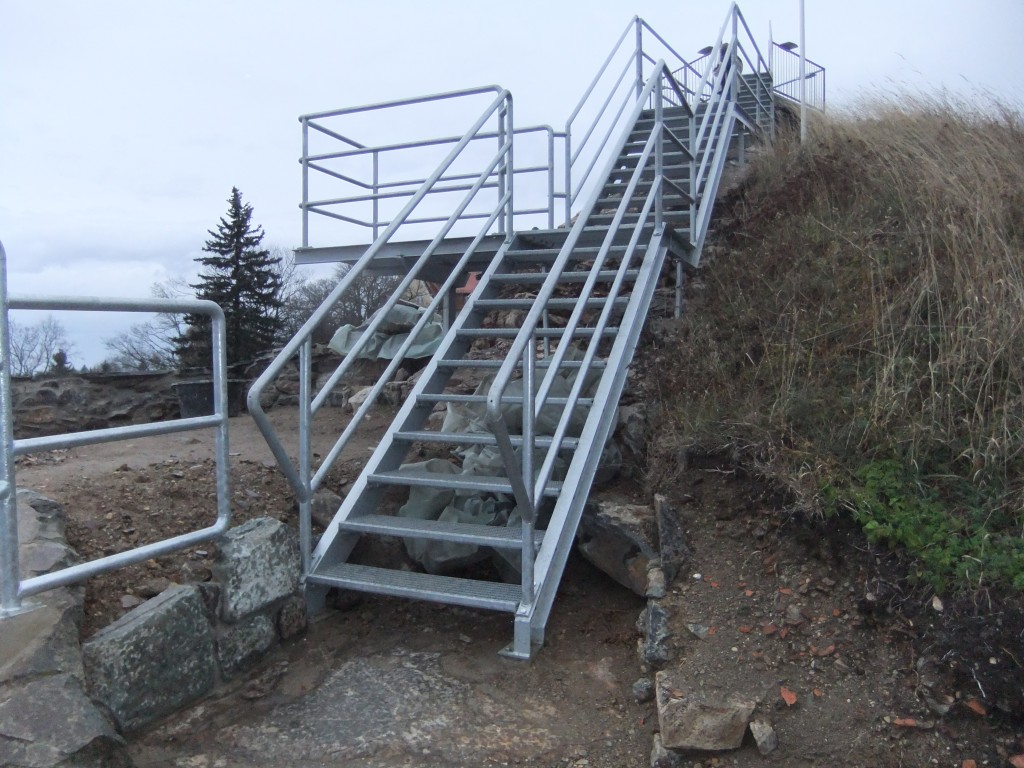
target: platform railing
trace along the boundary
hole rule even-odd
[[[311,549],[311,500],[363,420],[374,405],[422,331],[466,276],[466,269],[495,223],[507,237],[511,237],[513,202],[513,127],[512,98],[507,90],[494,86],[445,94],[427,99],[456,99],[490,92],[495,96],[489,104],[376,239],[251,387],[247,398],[248,408],[299,501],[300,542],[304,574],[309,572]],[[312,376],[312,334],[356,280],[368,269],[378,254],[410,220],[415,220],[417,207],[440,185],[451,179],[450,169],[482,134],[502,137],[496,150],[466,183],[464,194],[429,242],[349,351],[314,396]],[[434,254],[480,193],[494,181],[499,194],[470,244],[421,315],[404,342],[343,431],[314,471],[311,441],[312,420],[350,369],[411,283],[430,267]],[[299,440],[297,460],[291,457],[261,404],[261,396],[297,355],[299,366]],[[392,107],[391,102],[343,111],[386,111]],[[497,120],[497,129],[486,128],[491,120]],[[410,100],[394,102],[394,106],[405,106]]]
[[[772,43],[771,52],[771,69],[774,80],[773,88],[776,93],[797,105],[803,99],[807,107],[824,112],[826,105],[826,69],[814,61],[805,58],[806,69],[804,77],[805,87],[801,88],[800,63],[800,56],[787,44]]]
[[[387,143],[365,143],[354,138],[344,121],[385,110],[395,113],[406,108],[489,93],[493,86],[316,113],[301,116],[302,134],[302,248],[310,248],[311,213],[371,231],[374,240],[397,219],[383,209],[407,202],[422,189],[428,177],[409,173],[424,164],[420,152],[435,150],[440,152],[460,144],[463,134]],[[544,195],[518,195],[520,207],[511,211],[513,219],[524,223],[527,217],[542,217],[549,228],[554,226],[555,202],[566,194],[555,188],[556,142],[563,135],[544,125],[512,129],[512,134],[522,142],[537,134],[544,143],[542,150],[530,154],[543,157],[532,163],[502,167],[482,185],[482,190],[496,190],[499,198],[504,184],[512,183],[504,176],[544,176]],[[469,191],[477,178],[476,170],[466,171],[462,160],[432,183],[415,216],[405,216],[399,225],[404,233],[395,239],[412,239],[404,235],[414,226],[439,224],[448,220],[449,196]],[[480,131],[458,152],[464,159],[490,156],[487,145],[502,146],[506,139],[501,127]],[[316,179],[329,180],[335,193],[328,197],[313,197],[310,184]],[[311,139],[318,134],[341,146],[318,152],[311,151]],[[485,205],[463,212],[462,221],[489,218],[490,207]],[[496,221],[498,232],[503,233],[513,225],[502,217]],[[440,199],[432,211],[427,209],[427,200]]]
[[[89,297],[9,297],[7,293],[6,252],[0,243],[0,617],[28,609],[22,599],[50,589],[80,582],[92,576],[181,550],[217,537],[227,530],[230,520],[230,503],[225,322],[223,311],[214,302],[194,299],[128,299]],[[211,415],[15,440],[10,361],[9,310],[47,310],[179,313],[203,314],[211,318],[213,379],[213,411]],[[31,578],[21,579],[19,560],[19,538],[16,491],[16,457],[48,450],[63,449],[209,428],[215,430],[215,448],[217,507],[215,522],[208,527]]]

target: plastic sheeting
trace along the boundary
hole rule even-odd
[[[512,496],[499,493],[459,492],[449,489],[413,487],[406,504],[399,509],[398,515],[413,518],[485,525],[520,526],[521,519]],[[518,578],[521,553],[517,550],[495,550],[470,544],[409,538],[404,541],[407,553],[429,573],[444,573],[457,570],[492,557],[501,574],[509,580]],[[399,471],[426,471],[437,474],[507,476],[497,447],[474,445],[452,451],[459,462],[441,459],[403,465]],[[449,403],[441,431],[450,432],[490,433],[485,424],[486,407],[482,404]],[[563,411],[563,406],[546,405],[535,422],[535,434],[552,436]],[[578,372],[572,370],[557,375],[550,392],[550,397],[568,397]],[[522,407],[519,403],[505,406],[502,412],[510,433],[521,433]],[[570,418],[568,436],[578,436],[586,420],[587,408],[576,406]],[[569,464],[563,451],[554,464],[553,479],[563,480]],[[524,382],[520,379],[510,383],[506,391],[508,397],[522,397]],[[539,473],[547,448],[536,450],[534,460],[535,473]],[[476,389],[475,394],[487,394],[494,376],[487,376]],[[590,397],[596,385],[596,373],[580,396]],[[579,355],[571,354],[567,359],[575,359]]]
[[[394,359],[408,338],[412,329],[425,309],[403,305],[397,305],[387,312],[384,320],[358,355],[359,359],[375,360],[379,359],[390,360]],[[440,322],[433,322],[425,325],[405,355],[409,358],[422,358],[432,356],[439,346],[444,334]],[[359,326],[346,325],[337,329],[328,346],[333,350],[344,356],[349,354],[366,332],[378,313],[376,313]]]

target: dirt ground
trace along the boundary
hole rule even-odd
[[[138,766],[462,766],[507,765],[619,768],[647,766],[658,719],[654,702],[637,703],[632,684],[641,676],[635,621],[645,603],[576,557],[572,558],[548,627],[546,646],[530,664],[497,656],[512,635],[509,616],[368,596],[316,620],[305,637],[276,651],[242,680],[131,739],[132,754]],[[779,738],[779,749],[763,757],[749,736],[740,751],[684,756],[685,766],[917,766],[1024,765],[1024,740],[1011,703],[1001,703],[987,681],[1020,674],[1020,658],[1009,649],[984,661],[994,668],[952,664],[949,642],[939,642],[945,605],[932,602],[926,611],[906,611],[897,561],[868,547],[854,530],[814,526],[781,510],[778,501],[736,470],[712,465],[688,469],[670,494],[684,516],[692,557],[663,602],[671,617],[676,660],[669,665],[690,686],[710,694],[741,694],[758,702],[754,717],[771,722]],[[87,558],[210,524],[214,518],[212,433],[200,432],[55,452],[19,461],[18,486],[38,490],[66,505],[69,541]],[[170,583],[208,579],[213,544],[93,579],[86,590],[86,637]],[[297,516],[285,483],[251,420],[243,415],[231,423],[232,485],[236,522],[266,514],[294,525]],[[391,416],[384,410],[373,415],[331,477],[330,489],[342,494]],[[313,450],[324,453],[346,416],[330,408],[317,423]],[[295,410],[276,409],[272,417],[285,434],[294,434]],[[647,502],[630,483],[611,492]]]

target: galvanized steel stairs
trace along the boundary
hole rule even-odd
[[[666,257],[689,259],[694,201],[689,197],[693,162],[689,149],[663,139],[662,160],[667,186],[663,199],[665,225],[656,231],[650,220],[636,233],[646,195],[655,179],[653,168],[641,175],[602,264],[595,263],[655,122],[654,112],[645,110],[627,137],[595,205],[569,229],[519,231],[501,247],[357,480],[312,555],[306,589],[337,588],[409,597],[516,614],[515,640],[508,653],[523,658],[542,642],[544,627],[603,448],[615,424],[615,411],[629,364]],[[346,562],[359,536],[378,535],[458,542],[514,552],[522,549],[523,536],[517,526],[490,526],[416,519],[378,513],[389,488],[421,486],[452,489],[459,493],[512,495],[509,477],[439,474],[399,470],[414,444],[462,446],[497,444],[493,434],[441,432],[427,428],[429,417],[441,403],[483,407],[487,395],[450,392],[452,374],[497,369],[504,361],[471,352],[478,339],[497,341],[513,338],[520,329],[496,327],[486,321],[496,313],[530,309],[536,299],[512,296],[535,293],[553,268],[560,270],[558,295],[549,298],[543,309],[555,316],[578,310],[584,320],[572,338],[579,344],[600,343],[600,352],[592,367],[601,376],[575,404],[587,414],[580,433],[564,435],[559,442],[560,454],[569,464],[565,481],[549,480],[542,493],[554,503],[545,527],[533,536],[536,556],[535,600],[525,605],[522,585],[361,565]],[[664,125],[679,137],[690,136],[690,111],[685,107],[664,110]],[[609,302],[603,295],[615,284],[621,289],[609,308],[609,323],[598,331],[592,323]],[[621,260],[631,239],[639,245],[634,263],[623,265]],[[553,357],[543,356],[535,362],[539,376],[548,369]],[[567,408],[569,399],[555,396],[546,402],[549,407]],[[538,329],[538,339],[562,333],[561,328]],[[580,367],[579,361],[562,361],[562,371]],[[548,447],[553,437],[537,437],[537,447]],[[522,403],[523,397],[505,399],[510,404]]]

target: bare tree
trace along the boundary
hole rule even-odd
[[[385,303],[400,282],[400,278],[391,276],[369,275],[365,273],[358,277],[314,332],[313,343],[327,343],[340,326],[348,324],[358,326]],[[329,295],[349,269],[348,265],[341,264],[336,268],[334,276],[312,280],[293,279],[291,289],[285,298],[282,330],[284,339],[291,338]]]
[[[11,373],[16,376],[30,376],[38,372],[49,372],[55,364],[54,355],[63,352],[63,360],[67,362],[67,356],[74,348],[63,325],[50,314],[45,319],[30,325],[20,323],[12,319],[9,324],[11,347],[10,351]]]
[[[113,354],[103,362],[105,370],[171,370],[177,365],[174,340],[182,334],[185,328],[182,313],[158,313],[151,320],[133,325],[127,331],[104,340],[104,345]],[[184,278],[174,277],[153,284],[151,288],[152,297],[162,299],[174,299],[189,295],[190,287]]]

